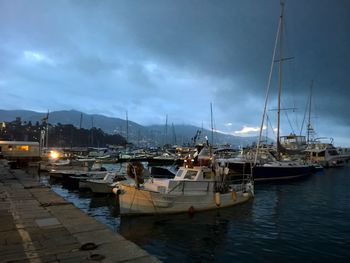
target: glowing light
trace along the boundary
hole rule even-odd
[[[29,151],[29,146],[27,145],[22,145],[20,146],[16,146],[16,149],[20,151]]]
[[[50,150],[50,155],[48,156],[52,159],[58,159],[60,157],[60,153],[56,151],[52,150],[51,152]]]

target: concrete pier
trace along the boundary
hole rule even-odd
[[[47,187],[43,186],[38,180],[37,176],[30,175],[22,170],[11,170],[0,160],[0,262],[96,262],[160,262],[157,258],[153,257],[133,243],[127,240],[101,223],[90,217]]]

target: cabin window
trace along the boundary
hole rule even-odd
[[[176,175],[177,177],[181,177],[183,173],[183,170],[180,169],[177,173]]]
[[[333,155],[338,155],[338,152],[335,150],[331,150],[329,151],[329,155],[335,156]]]
[[[196,177],[197,171],[193,170],[188,170],[187,173],[186,173],[184,178],[186,179],[190,179],[192,180]]]
[[[22,145],[20,146],[16,146],[16,150],[23,151],[29,151],[29,146],[27,145]]]
[[[321,157],[325,157],[325,151],[321,151],[323,152],[319,152],[318,156]]]
[[[210,172],[203,172],[203,177],[204,179],[211,178],[212,173]]]
[[[167,192],[166,191],[166,187],[164,186],[158,186],[157,188],[158,192],[163,193]]]

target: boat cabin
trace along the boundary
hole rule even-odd
[[[312,143],[314,144],[309,144],[308,148],[304,151],[307,153],[307,160],[308,160],[313,163],[317,163],[320,164],[325,167],[343,166],[345,163],[347,159],[345,155],[341,155],[333,145],[328,143]]]
[[[288,150],[303,150],[305,149],[307,145],[306,141],[306,137],[304,136],[294,134],[290,134],[286,136],[280,136],[280,142],[283,147]]]
[[[205,191],[212,191],[214,186],[214,172],[208,167],[195,166],[190,168],[184,167],[180,167],[173,179],[157,178],[152,178],[144,182],[143,188],[147,190],[152,191],[163,193],[170,193],[168,192],[177,193],[184,193],[189,192],[194,193],[199,193]]]
[[[187,167],[180,167],[176,174],[174,178],[175,181],[184,180],[199,181],[211,179],[213,175],[213,171],[210,168],[206,167],[202,167],[198,166],[200,167],[185,168]]]

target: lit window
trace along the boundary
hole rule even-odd
[[[20,145],[22,146],[17,146],[16,149],[20,151],[29,151],[29,146],[27,145]]]

